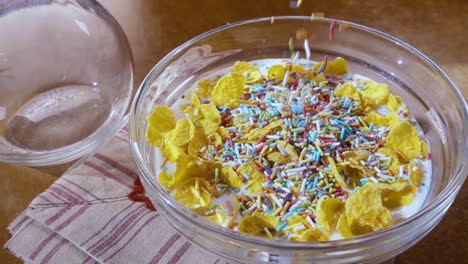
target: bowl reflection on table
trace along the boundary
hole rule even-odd
[[[316,19],[311,22],[309,17],[276,17],[273,25],[268,17],[235,23],[212,30],[187,42],[170,53],[153,68],[142,84],[133,102],[130,119],[130,129],[132,154],[139,168],[141,178],[147,193],[163,216],[178,230],[198,245],[214,253],[232,260],[249,263],[261,262],[328,263],[373,263],[386,261],[405,251],[429,233],[442,218],[455,198],[467,175],[465,161],[468,155],[467,148],[468,126],[467,106],[456,86],[438,66],[414,48],[399,40],[376,30],[344,21],[334,21],[338,24],[348,25],[345,31],[336,32],[334,41],[329,41],[328,36],[331,19]],[[432,179],[429,194],[422,209],[411,217],[387,229],[349,239],[316,243],[296,243],[270,240],[237,233],[208,222],[175,201],[157,181],[162,161],[157,150],[150,146],[145,139],[146,119],[156,104],[171,105],[198,81],[208,76],[217,69],[227,67],[239,60],[248,61],[265,58],[289,58],[290,54],[287,42],[298,28],[304,28],[316,35],[312,48],[312,60],[321,61],[325,54],[332,58],[340,55],[347,60],[351,72],[359,73],[376,81],[388,83],[393,93],[402,97],[423,129],[432,147]],[[302,46],[296,46],[295,50],[301,50]]]

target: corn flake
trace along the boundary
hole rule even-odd
[[[206,218],[210,221],[217,224],[222,225],[225,223],[227,218],[225,214],[221,212],[216,212],[211,215],[207,216],[204,217]]]
[[[208,139],[211,144],[215,146],[220,145],[223,143],[222,140],[221,136],[217,133],[213,133],[207,136]]]
[[[220,178],[222,182],[230,186],[240,189],[242,183],[239,176],[234,170],[232,167],[223,167],[221,170]]]
[[[326,76],[325,77],[324,73],[319,73],[321,74],[318,74],[312,77],[311,78],[312,81],[316,81],[317,83],[321,83],[327,81]]]
[[[189,142],[187,150],[188,154],[195,156],[197,156],[203,147],[204,147],[208,144],[208,140],[202,128],[196,127],[195,130],[194,135],[190,142]]]
[[[245,83],[249,84],[257,82],[262,79],[262,75],[260,71],[258,66],[249,64],[248,62],[240,61],[239,61],[235,63],[235,64],[232,71],[234,73],[239,74],[245,77]]]
[[[368,87],[360,92],[364,100],[365,105],[370,105],[368,106],[376,107],[385,104],[390,93],[388,85],[379,83],[374,83],[369,81]]]
[[[148,123],[148,127],[146,133],[146,137],[149,143],[154,146],[159,147],[161,146],[164,140],[163,134],[175,128],[176,124],[174,115],[172,110],[168,106],[162,105],[157,105],[147,119]]]
[[[422,147],[421,146],[421,141],[417,132],[416,128],[406,121],[404,121],[392,127],[389,134],[387,138],[386,147],[393,149],[395,151],[401,155],[403,155],[402,159],[410,160],[415,158],[421,154]]]
[[[340,173],[333,158],[329,157],[328,156],[328,161],[332,170],[332,174],[336,181],[340,186],[344,188],[348,188],[347,184],[346,183]]]
[[[245,86],[245,80],[243,76],[239,74],[232,73],[222,77],[222,78],[218,80],[211,95],[211,101],[218,106],[223,106],[231,104],[231,100],[239,99],[243,93]]]
[[[197,107],[200,105],[200,100],[197,94],[195,93],[197,92],[192,91],[191,94],[191,100],[192,106]]]
[[[396,125],[400,122],[400,118],[399,117],[396,113],[392,112],[387,115],[384,116],[374,111],[370,111],[367,116],[363,117],[363,119],[367,124],[374,123],[375,126],[381,126],[392,127]]]
[[[425,140],[421,140],[421,153],[423,158],[427,158],[429,152],[429,148],[427,142]]]
[[[176,124],[176,127],[172,130],[167,133],[167,135],[168,143],[178,147],[181,147],[187,144],[194,137],[195,129],[195,128],[193,124],[190,120],[184,119],[179,119]]]
[[[267,155],[267,159],[273,162],[278,162],[276,163],[283,164],[288,163],[292,160],[288,157],[290,156],[285,156],[279,152],[277,151],[273,151],[275,152],[272,152]]]
[[[408,205],[413,201],[415,189],[408,181],[404,180],[400,180],[391,184],[387,184],[379,183],[378,186],[382,191],[382,201],[384,206],[389,209],[392,209],[403,206]]]
[[[161,147],[161,152],[162,156],[172,162],[176,162],[179,156],[185,153],[186,148],[184,147],[179,147],[169,142],[168,141],[168,137],[166,137]]]
[[[407,169],[409,174],[409,178],[414,187],[418,187],[421,183],[422,179],[424,175],[424,172],[421,165],[418,163],[413,161],[409,161],[411,162],[407,165],[408,167]]]
[[[208,98],[210,97],[215,86],[219,79],[220,78],[214,78],[210,79],[205,79],[200,81],[197,86],[196,93],[199,97],[204,98]]]
[[[275,120],[264,127],[262,128],[257,128],[250,130],[246,137],[249,140],[257,141],[257,140],[273,131],[278,128],[284,123],[283,120]]]
[[[360,188],[349,197],[345,205],[345,211],[346,219],[352,233],[352,234],[359,235],[367,233],[391,226],[392,224],[392,216],[390,211],[382,205],[382,191],[378,184],[371,183],[369,182]]]
[[[229,130],[222,126],[220,126],[217,131],[220,136],[223,137],[230,137],[230,133]]]
[[[362,164],[362,161],[366,162],[370,154],[367,150],[355,150],[351,151],[347,151],[343,153],[346,165],[339,165],[344,169],[345,174],[349,179],[349,184],[352,186],[356,186],[360,179],[366,176],[368,177],[374,175],[376,172],[370,169],[366,166]]]
[[[396,152],[389,148],[381,148],[377,150],[377,153],[380,153],[390,158],[390,160],[383,161],[387,164],[387,166],[388,168],[393,175],[398,175],[399,173],[400,163]]]
[[[300,236],[293,237],[292,240],[294,241],[313,242],[318,242],[325,241],[329,240],[328,236],[326,235],[321,231],[317,229],[308,229],[303,232],[302,232]]]
[[[393,112],[397,112],[399,109],[402,101],[400,97],[398,96],[396,96],[391,93],[388,96],[387,100],[386,105],[389,111]]]
[[[158,177],[158,179],[161,185],[168,189],[170,189],[172,186],[172,177],[165,171],[161,171]]]
[[[187,154],[183,154],[176,160],[176,169],[173,176],[173,182],[174,186],[188,179],[195,178],[203,178],[209,180],[213,179],[215,174],[215,169],[220,167],[220,165],[213,162],[199,160],[195,157]]]
[[[337,89],[336,89],[334,93],[336,97],[340,98],[341,97],[349,97],[355,99],[360,100],[360,98],[359,94],[357,90],[353,85],[349,83],[345,83]]]
[[[278,217],[264,213],[255,212],[251,214],[243,217],[240,222],[238,228],[239,232],[246,233],[258,236],[267,237],[267,234],[265,234],[264,229],[265,227],[273,230],[277,228],[278,224]]]
[[[248,188],[247,188],[250,192],[254,193],[258,193],[262,191],[265,176],[261,171],[260,173],[258,165],[254,162],[248,162],[243,164],[238,168],[237,172],[241,175],[242,175],[246,174],[248,177],[247,184],[249,184]]]
[[[203,104],[199,106],[200,114],[204,117],[199,121],[204,130],[206,135],[216,132],[221,122],[221,117],[219,112],[217,108],[214,106],[210,104]]]
[[[299,157],[296,151],[294,146],[282,140],[277,140],[279,141],[276,141],[278,147],[281,147],[290,159],[293,160],[297,161]]]
[[[324,196],[318,200],[316,215],[317,215],[317,223],[321,225],[326,232],[330,233],[334,231],[340,216],[344,213],[345,203],[335,198],[327,198]]]
[[[345,238],[349,238],[353,236],[353,235],[349,226],[346,219],[346,215],[344,214],[342,214],[338,220],[336,227],[337,231]]]
[[[175,185],[175,192],[173,197],[184,206],[201,214],[205,211],[210,207],[213,200],[213,192],[212,188],[205,179],[201,178],[191,178],[179,184]]]
[[[285,72],[286,70],[284,66],[280,65],[274,65],[270,67],[268,71],[267,77],[270,81],[271,79],[278,80],[283,80],[284,78]]]
[[[342,75],[347,73],[348,69],[347,63],[345,59],[341,57],[337,57],[334,61],[328,61],[326,66],[324,70],[324,73],[330,75]],[[312,71],[317,72],[324,62],[323,61],[319,63],[315,65],[314,66]]]

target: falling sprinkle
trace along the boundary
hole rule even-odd
[[[293,53],[294,51],[294,42],[293,38],[290,38],[288,44],[290,52]]]
[[[329,39],[330,41],[334,39],[335,29],[335,21],[332,21],[330,25],[329,32]]]
[[[309,42],[306,38],[304,41],[304,48],[306,55],[306,59],[309,60],[310,58],[311,53],[309,45]]]

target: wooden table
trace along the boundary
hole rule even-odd
[[[466,97],[468,93],[468,52],[466,32],[468,28],[468,0],[449,0],[445,1],[433,0],[393,0],[381,1],[333,0],[321,1],[305,0],[300,9],[289,9],[289,0],[201,0],[99,0],[115,17],[122,26],[128,37],[133,51],[135,63],[135,87],[137,87],[151,67],[167,53],[190,38],[215,27],[231,22],[258,17],[285,15],[309,15],[313,12],[323,11],[329,17],[347,20],[375,28],[395,36],[411,44],[429,56],[445,70],[459,86]],[[396,263],[466,263],[468,255],[468,191],[465,184],[453,206],[449,210],[446,216],[433,232],[411,249],[398,257]],[[0,243],[4,244],[9,237],[6,226],[37,195],[46,188],[64,172],[72,163],[48,168],[34,169],[20,167],[0,163],[0,191],[4,200],[0,209]],[[4,250],[0,250],[0,263],[18,263],[19,261]]]

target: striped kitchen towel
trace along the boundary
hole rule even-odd
[[[26,263],[193,263],[220,263],[225,261],[193,245],[170,226],[152,206],[148,199],[142,194],[143,190],[138,181],[136,169],[129,150],[127,129],[123,128],[104,146],[99,149],[96,153],[69,170],[44,192],[34,199],[28,208],[15,219],[8,227],[12,237],[4,247]]]

